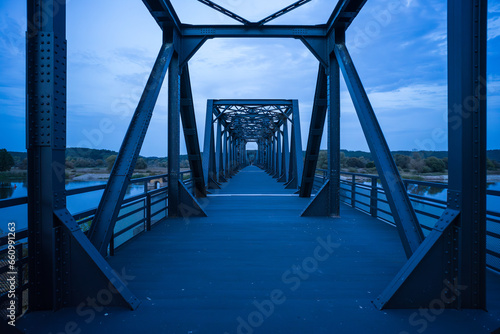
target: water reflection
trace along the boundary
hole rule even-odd
[[[422,196],[429,195],[437,195],[447,190],[443,188],[442,188],[427,186],[422,185],[410,184],[407,189],[410,194]]]

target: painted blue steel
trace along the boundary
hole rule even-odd
[[[193,25],[183,24],[181,28],[181,35],[184,37],[196,37],[219,38],[293,38],[297,39],[303,36],[316,37],[325,37],[327,33],[327,30],[325,26],[299,25],[269,25],[259,26],[225,25]]]
[[[305,156],[303,172],[300,187],[300,197],[310,197],[312,192],[315,172],[320,151],[321,140],[322,138],[328,106],[328,78],[325,72],[325,68],[321,65],[319,65],[317,80],[312,113]]]
[[[335,55],[331,53],[328,71],[328,141],[328,177],[330,181],[329,186],[329,193],[327,206],[328,208],[328,215],[333,216],[340,216],[340,115],[341,111],[340,102],[340,74],[339,65]]]
[[[449,187],[448,206],[461,211],[457,228],[459,252],[456,267],[459,273],[460,284],[468,285],[469,289],[461,296],[460,307],[486,309],[486,275],[485,271],[486,255],[486,145],[487,119],[486,90],[487,0],[466,1],[462,0],[449,0],[448,5],[448,117]]]
[[[95,217],[93,221],[89,235],[90,240],[103,256],[107,256],[107,250],[122,201],[129,183],[146,134],[159,93],[167,70],[171,61],[173,53],[173,46],[170,44],[164,44],[161,48],[157,59],[138,105],[130,124],[112,170],[105,190]]]
[[[55,230],[58,223],[54,215],[54,210],[66,208],[65,188],[66,109],[66,53],[66,3],[54,0],[28,0],[27,5],[27,24],[26,95],[27,117],[26,121],[28,161],[28,211],[29,251],[32,256],[29,261],[29,302],[32,310],[48,310],[61,308],[62,292],[68,291],[57,284],[62,268],[61,261],[57,261],[58,250],[64,248],[62,241],[56,238]],[[42,8],[49,10],[41,21],[38,15]],[[56,5],[59,9],[57,13],[52,10]]]
[[[199,143],[199,139],[196,122],[194,106],[188,65],[186,64],[182,70],[181,79],[181,92],[180,90],[181,103],[180,112],[189,164],[192,172],[192,176],[194,184],[194,194],[198,197],[205,197],[206,193],[201,154]]]
[[[244,18],[236,14],[217,4],[212,1],[208,0],[196,0],[221,13],[245,25],[251,25],[252,23]]]
[[[326,25],[328,28],[328,33],[331,33],[334,29],[338,29],[344,31],[346,30],[355,18],[359,13],[363,7],[367,0],[339,0],[335,8]]]
[[[176,13],[174,8],[169,0],[143,0],[143,2],[148,10],[149,10],[152,16],[160,27],[162,29],[173,26],[179,31],[181,26],[181,21]]]
[[[167,118],[168,126],[168,149],[168,172],[169,176],[168,181],[168,217],[178,217],[179,213],[178,209],[180,204],[178,180],[180,176],[180,161],[179,157],[180,153],[180,78],[179,57],[177,53],[173,54],[168,70],[168,114]]]
[[[257,22],[256,25],[261,26],[281,16],[286,14],[291,11],[311,1],[312,0],[300,0],[286,7],[281,10],[274,13],[263,19]]]
[[[422,242],[424,238],[416,215],[409,199],[395,163],[373,109],[349,54],[345,44],[340,43],[335,45],[335,52],[347,86],[349,91],[364,133],[373,156],[375,164],[381,176],[382,184],[386,192],[402,243],[408,258],[412,255]]]

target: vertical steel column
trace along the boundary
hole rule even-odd
[[[222,145],[222,131],[221,126],[222,128],[221,122],[219,119],[217,122],[216,147],[216,168],[215,181],[220,182],[218,181],[222,181],[223,166]]]
[[[299,183],[301,182],[302,178],[304,162],[302,147],[301,131],[300,116],[298,100],[293,100],[292,108],[293,122],[293,128],[292,139],[294,143],[294,153],[295,159],[294,163],[295,169],[294,176],[296,176],[297,183],[297,187],[301,186]]]
[[[447,208],[421,245],[374,303],[379,308],[427,308],[437,300],[442,302],[441,308],[455,308],[486,309],[486,129],[486,49],[487,27],[487,0],[448,0],[448,133],[449,175],[448,203]]]
[[[330,216],[340,216],[340,111],[340,76],[339,65],[336,56],[332,53],[330,57],[328,80],[328,104],[329,108],[328,117],[328,177],[329,181],[328,212]]]
[[[27,0],[27,23],[28,21],[26,66],[27,78],[26,83],[28,174],[28,224],[29,278],[28,301],[30,311],[55,310],[65,307],[76,306],[103,290],[114,292],[106,301],[108,306],[127,306],[134,310],[140,302],[130,292],[122,280],[111,268],[85,235],[66,207],[65,175],[66,121],[66,22],[66,2],[62,0]]]
[[[448,79],[449,95],[448,107],[449,183],[448,204],[453,205],[458,204],[458,208],[461,212],[457,224],[459,242],[458,263],[458,283],[469,287],[460,297],[460,307],[486,309],[486,271],[486,123],[486,76],[487,0],[449,0],[448,5]]]
[[[271,152],[270,156],[271,164],[271,168],[270,173],[272,177],[275,173],[276,157],[276,139],[274,135],[275,134],[272,134],[271,141]]]
[[[288,120],[285,118],[283,126],[283,154],[284,152],[283,169],[284,180],[285,182],[289,181],[289,178],[287,178],[289,169],[290,167],[290,155],[289,140],[290,140],[288,128]]]
[[[179,185],[180,167],[179,163],[180,149],[180,86],[179,63],[179,58],[176,52],[174,53],[168,71],[168,217],[177,217],[179,214],[178,207],[180,203],[179,194]]]
[[[230,153],[228,149],[228,139],[229,141],[228,134],[228,129],[229,128],[225,127],[224,136],[224,147],[225,170],[224,168],[225,173],[225,177],[226,179],[229,178],[230,174],[230,168],[229,161]]]
[[[229,172],[231,176],[233,175],[234,163],[234,146],[233,137],[231,133],[229,135]]]
[[[213,112],[214,100],[207,100],[207,106],[205,122],[204,144],[203,153],[203,159],[202,163],[206,187],[209,188],[210,180],[212,174],[211,167],[212,149],[213,149],[212,145],[213,129]]]
[[[57,240],[55,233],[56,222],[54,216],[54,210],[66,207],[65,186],[66,109],[66,29],[65,25],[66,3],[54,0],[28,0],[27,62],[26,66],[27,76],[26,88],[27,116],[28,188],[28,226],[29,236],[28,240],[29,254],[29,302],[30,310],[47,310],[56,308],[56,283],[57,271],[62,268],[61,261],[57,261],[56,250],[61,242]],[[43,8],[50,11],[39,16]],[[56,5],[60,10],[54,12]]]
[[[281,144],[281,132],[279,126],[276,132],[277,137],[276,140],[276,168],[275,173],[276,171],[275,177],[279,179],[281,172],[281,159],[282,161],[281,152],[282,149]]]

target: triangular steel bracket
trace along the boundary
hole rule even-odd
[[[207,217],[207,215],[195,197],[191,194],[186,186],[183,182],[179,180],[179,193],[180,203],[178,209],[179,214],[184,218],[197,217]]]
[[[120,274],[115,272],[82,231],[80,227],[66,208],[54,211],[54,215],[60,223],[60,226],[55,228],[56,238],[61,238],[65,247],[60,247],[55,251],[59,254],[61,261],[67,265],[62,272],[58,272],[59,279],[57,281],[59,294],[57,303],[59,307],[78,306],[82,301],[94,296],[96,297],[102,293],[101,291],[107,291],[106,295],[111,297],[106,302],[108,306],[122,306],[134,310],[139,306],[140,302],[127,287],[127,279],[133,279],[133,277],[128,277],[123,273]]]
[[[180,68],[183,68],[196,53],[206,41],[209,37],[183,37],[181,40],[182,50],[180,54],[179,60]]]
[[[328,203],[329,205],[329,194],[330,182],[328,179],[322,186],[319,190],[314,198],[310,201],[308,205],[301,214],[301,217],[316,216],[329,216]]]
[[[322,64],[324,68],[329,68],[329,57],[327,45],[327,39],[323,37],[307,37],[303,36],[299,38],[303,43],[316,58]]]
[[[464,287],[460,285],[456,272],[458,256],[455,252],[458,228],[454,223],[459,216],[460,211],[448,208],[437,222],[434,228],[417,249],[385,290],[373,303],[378,309],[427,308],[436,300],[445,308],[456,308],[461,291]],[[443,263],[447,263],[448,268],[443,272]],[[435,284],[438,280],[442,284]],[[439,275],[442,277],[430,277]]]

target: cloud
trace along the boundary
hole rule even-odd
[[[491,40],[499,36],[500,36],[500,16],[494,18],[492,18],[488,20],[488,40]]]

